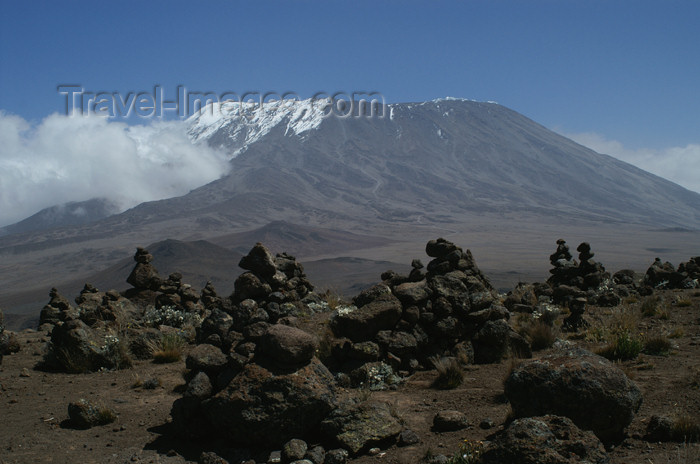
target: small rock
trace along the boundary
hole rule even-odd
[[[303,459],[307,451],[308,447],[307,443],[305,441],[298,439],[293,439],[284,444],[281,455],[283,462],[290,462],[297,461]]]
[[[479,425],[481,429],[487,430],[492,428],[496,425],[495,424],[493,420],[489,418],[486,418],[481,421]]]
[[[349,455],[348,451],[344,449],[334,449],[327,452],[325,457],[324,464],[346,464],[348,459]]]
[[[321,446],[317,446],[307,451],[304,458],[310,460],[314,464],[323,464],[325,457],[325,449]]]
[[[433,421],[433,429],[437,432],[443,432],[460,430],[469,426],[467,418],[465,414],[455,410],[444,410],[437,413]]]
[[[217,453],[211,452],[202,452],[198,460],[198,464],[229,464],[229,462],[216,454]]]
[[[400,433],[399,438],[398,446],[407,446],[419,443],[420,439],[416,433],[408,428]]]
[[[31,375],[28,369],[27,368],[23,368],[18,376],[26,378],[31,377]]]
[[[277,451],[272,451],[269,456],[267,462],[267,464],[277,464],[281,463],[281,453],[283,453],[279,450],[275,450]]]

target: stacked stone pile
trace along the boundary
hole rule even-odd
[[[644,284],[651,289],[690,289],[700,287],[700,257],[692,257],[688,262],[684,262],[679,265],[677,270],[670,262],[663,262],[657,257],[648,269],[644,277]]]
[[[502,306],[498,305],[494,289],[477,266],[471,253],[440,237],[427,243],[426,254],[432,258],[423,273],[420,260],[413,260],[411,273],[408,277],[388,270],[382,276],[383,282],[362,292],[354,298],[352,306],[338,308],[333,315],[331,326],[337,339],[333,348],[333,358],[339,370],[352,373],[368,365],[382,362],[397,370],[409,372],[421,368],[430,368],[432,357],[454,356],[464,360],[482,362],[496,362],[511,353],[530,356],[529,344],[506,323],[510,313]]]
[[[553,267],[550,271],[551,275],[547,282],[552,288],[552,298],[555,303],[562,304],[570,304],[573,300],[584,299],[589,303],[604,306],[617,306],[621,301],[621,297],[629,295],[634,289],[634,285],[616,284],[602,264],[593,259],[594,254],[589,243],[583,242],[576,248],[579,253],[578,261],[573,260],[568,246],[564,240],[560,239],[557,242],[557,250],[550,257],[550,262]]]

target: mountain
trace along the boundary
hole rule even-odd
[[[345,118],[334,114],[322,100],[263,106],[226,103],[188,119],[189,135],[195,143],[206,143],[226,151],[232,157],[230,174],[180,197],[142,204],[125,212],[86,224],[0,236],[0,305],[9,313],[15,297],[31,288],[45,291],[55,284],[89,277],[133,254],[134,247],[169,239],[190,242],[204,240],[229,251],[244,252],[256,241],[268,241],[273,252],[288,251],[306,262],[327,260],[329,274],[342,271],[333,259],[344,257],[375,262],[410,263],[411,258],[425,258],[420,252],[428,239],[444,236],[473,252],[483,269],[503,276],[504,284],[522,277],[545,279],[549,256],[556,238],[591,242],[603,263],[622,267],[645,266],[655,257],[651,249],[667,249],[663,259],[679,261],[696,254],[700,224],[700,195],[613,158],[590,150],[499,104],[452,99],[419,103],[391,104],[373,118],[356,110]]]
[[[97,198],[79,202],[71,202],[46,208],[31,216],[19,222],[0,228],[0,236],[14,234],[20,234],[54,228],[76,226],[91,223],[112,215],[120,211],[119,206],[112,201],[104,198]]]
[[[345,118],[326,116],[321,105],[300,104],[282,108],[271,114],[261,107],[246,120],[223,104],[219,119],[209,114],[192,117],[190,132],[193,139],[228,149],[234,156],[232,175],[192,192],[188,197],[203,203],[249,197],[255,193],[260,215],[269,212],[268,221],[282,208],[299,210],[303,205],[329,218],[358,217],[389,221],[436,222],[475,212],[505,213],[526,210],[534,213],[609,221],[700,227],[700,195],[606,155],[596,153],[500,105],[451,99],[423,103],[388,105],[383,118],[358,115]]]

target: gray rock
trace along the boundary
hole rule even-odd
[[[282,452],[281,456],[283,462],[291,462],[300,460],[304,458],[306,454],[308,447],[307,443],[305,441],[298,439],[292,439],[285,443],[282,448]]]
[[[377,298],[354,310],[350,311],[337,311],[332,321],[332,326],[337,336],[345,336],[356,342],[370,340],[381,330],[390,330],[394,328],[402,316],[402,307],[400,301],[390,293],[380,293]]]
[[[186,368],[196,371],[203,371],[211,374],[215,374],[221,371],[227,364],[227,357],[219,348],[208,344],[200,344],[195,347],[188,355],[186,359]]]
[[[273,360],[277,363],[283,366],[293,365],[302,365],[308,363],[314,355],[319,346],[318,341],[315,337],[297,328],[285,325],[276,324],[269,327],[257,346],[256,350],[256,354],[261,354]]]
[[[600,440],[591,432],[582,431],[576,427],[572,421],[564,417],[548,415],[541,417],[532,417],[514,420],[503,432],[498,434],[485,451],[480,462],[484,464],[538,464],[542,463],[553,464],[573,464],[577,463],[600,464],[606,464],[610,461]]]
[[[70,403],[68,407],[69,422],[74,428],[86,429],[100,425],[104,425],[113,422],[116,418],[116,412],[110,409],[102,407],[85,399],[79,399],[78,401]]]
[[[430,292],[427,286],[427,282],[424,280],[417,282],[407,282],[399,285],[393,289],[394,295],[406,306],[414,305],[419,306],[426,301],[427,301],[430,296]]]
[[[328,451],[327,451],[324,462],[324,464],[346,464],[348,459],[349,455],[348,451],[344,449],[333,449]]]
[[[324,464],[325,454],[326,454],[325,449],[321,446],[316,446],[308,450],[305,455],[305,459],[309,460],[314,464]]]
[[[369,401],[335,409],[321,424],[321,432],[329,439],[334,441],[354,455],[373,446],[395,440],[402,430],[402,426],[393,414],[391,405],[385,402]],[[325,459],[328,460],[328,453]]]
[[[188,383],[186,391],[184,394],[185,397],[191,397],[195,398],[202,399],[209,397],[212,393],[212,384],[210,379],[208,375],[204,372],[198,372],[192,380]]]

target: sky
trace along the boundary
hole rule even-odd
[[[89,92],[107,92],[127,98],[130,93],[151,92],[158,86],[172,100],[179,86],[198,92],[293,92],[305,99],[317,93],[377,91],[389,102],[423,101],[448,96],[498,102],[587,146],[634,164],[700,192],[700,2],[665,0],[474,0],[458,1],[368,0],[265,1],[58,1],[0,0],[0,226],[59,202],[86,200],[85,195],[121,195],[125,205],[184,193],[225,173],[220,153],[192,150],[183,144],[176,114],[165,118],[112,118],[91,123],[66,117],[66,95],[59,93],[58,86],[75,85]],[[156,174],[149,179],[143,171],[150,169]],[[140,185],[146,178],[152,185]]]

